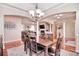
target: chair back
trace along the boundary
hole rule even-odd
[[[55,52],[55,55],[58,55],[56,56],[60,55],[60,51],[61,47],[62,38],[60,38],[60,34],[59,33],[59,38],[57,40]]]
[[[37,47],[36,38],[36,33],[34,32],[30,32],[29,35],[30,42],[31,46],[31,50],[35,52],[37,51]]]
[[[1,34],[0,39],[0,56],[3,56],[3,39]]]
[[[21,36],[23,42],[26,42],[28,39],[28,32],[22,31]]]

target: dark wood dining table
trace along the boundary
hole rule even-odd
[[[45,46],[45,56],[48,56],[48,48],[52,45],[56,43],[56,41],[52,41],[48,39],[40,39],[37,43],[41,44],[41,45]]]

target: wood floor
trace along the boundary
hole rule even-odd
[[[29,56],[29,52],[26,54],[23,48],[23,45],[13,48],[7,49],[7,55],[10,56]],[[65,51],[67,50],[62,49],[61,52],[61,54],[59,55],[64,56],[79,56],[79,55],[73,52]],[[34,54],[33,52],[33,56],[37,56]],[[42,53],[40,56],[44,56]],[[6,53],[5,51],[4,55]]]

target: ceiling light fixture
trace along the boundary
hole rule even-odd
[[[35,8],[35,10],[29,10],[29,13],[32,17],[33,18],[36,20],[37,20],[43,16],[44,16],[45,13],[39,9],[38,10],[38,5],[36,5]]]
[[[59,16],[57,15],[53,16],[55,17]]]
[[[64,15],[62,14],[58,14],[53,17],[56,17],[58,19],[62,17]]]
[[[63,16],[63,14],[59,14],[59,16]]]
[[[57,19],[61,18],[59,17],[58,15]]]

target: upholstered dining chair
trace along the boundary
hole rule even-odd
[[[52,46],[48,48],[48,55],[51,56],[60,56],[61,45],[62,39],[63,38],[58,38],[56,44],[56,46],[54,47]]]
[[[24,31],[22,31],[22,40],[24,44],[24,52],[25,50],[27,55],[27,50],[29,43],[29,41],[28,32]]]
[[[3,39],[1,35],[0,38],[0,56],[3,56],[3,42],[2,44]]]
[[[36,34],[37,33],[33,32],[29,34],[30,43],[31,45],[30,52],[30,56],[34,55],[31,53],[35,53],[37,56],[41,54],[42,53],[46,54],[45,53],[45,49],[43,45],[37,43],[36,40]]]

